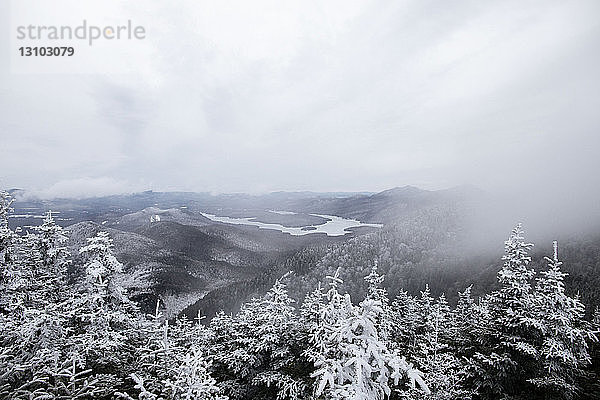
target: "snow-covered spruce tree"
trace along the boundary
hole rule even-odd
[[[501,286],[500,290],[493,294],[492,301],[498,304],[498,311],[506,311],[505,313],[499,312],[496,316],[499,323],[510,328],[515,329],[522,326],[522,320],[530,315],[532,303],[531,286],[535,273],[534,269],[528,268],[531,258],[528,253],[534,244],[524,242],[524,232],[520,223],[513,230],[509,238],[505,243],[505,254],[502,258],[504,265],[498,273],[498,280]],[[512,337],[507,345],[511,347],[519,346],[518,337]]]
[[[321,315],[325,303],[324,301],[325,295],[322,290],[321,283],[318,283],[317,288],[311,292],[307,293],[301,305],[300,309],[301,323],[307,333],[307,337],[316,332],[322,326],[321,321]]]
[[[21,329],[24,319],[24,311],[25,295],[20,291],[27,282],[19,264],[15,259],[15,254],[18,250],[19,237],[8,226],[8,218],[13,200],[7,192],[0,191],[0,398],[6,398],[28,380],[26,364],[30,356],[21,349],[22,335]]]
[[[472,286],[468,286],[463,292],[458,292],[458,300],[456,306],[451,312],[450,316],[451,320],[449,334],[451,339],[450,342],[454,352],[458,357],[470,357],[473,355],[474,345],[476,341],[472,334],[479,321],[481,319],[477,312],[477,308],[474,300],[471,294]]]
[[[81,344],[81,335],[75,335],[69,322],[70,302],[64,302],[73,295],[66,284],[66,268],[70,261],[68,253],[63,245],[66,239],[49,214],[41,227],[32,227],[33,231],[40,234],[31,233],[13,238],[11,258],[12,272],[10,289],[20,294],[20,298],[13,295],[9,321],[13,324],[2,321],[2,332],[10,336],[10,345],[3,348],[2,364],[7,366],[8,373],[1,373],[2,398],[91,398],[108,392],[97,386],[98,378],[91,377],[91,370],[86,367],[85,356],[77,350]],[[6,343],[7,336],[2,335],[3,347]],[[3,289],[3,298],[11,291]]]
[[[3,269],[2,290],[3,311],[1,318],[2,332],[0,338],[4,351],[2,365],[7,366],[6,371],[0,373],[0,386],[4,386],[8,392],[5,397],[13,398],[51,396],[50,389],[53,371],[59,370],[62,352],[66,338],[63,314],[60,309],[60,302],[65,299],[66,286],[58,283],[63,281],[64,275],[60,266],[56,269],[48,263],[44,264],[37,246],[41,236],[30,233],[21,236],[13,234],[7,226],[6,213],[8,208],[3,206],[2,229],[4,237],[10,236],[10,257],[2,256]],[[61,241],[63,237],[56,238],[50,231],[46,237],[50,241]],[[66,254],[60,261],[66,265],[69,261]],[[34,231],[39,228],[33,227]]]
[[[90,369],[92,378],[98,380],[98,386],[106,393],[111,393],[123,386],[137,359],[136,350],[140,339],[141,321],[136,304],[130,301],[119,284],[118,277],[124,267],[112,253],[113,243],[107,232],[99,232],[96,236],[88,239],[88,244],[80,249],[80,253],[85,257],[85,280],[78,293],[65,304],[69,319],[70,339],[72,351],[70,355],[80,361],[84,369]]]
[[[415,298],[402,290],[392,304],[390,319],[392,323],[393,328],[392,332],[393,346],[402,350],[403,353],[413,361],[423,358],[426,354],[425,342],[432,334],[428,328],[428,321],[432,313],[434,301],[430,294],[430,290],[427,285],[419,298]]]
[[[424,380],[431,392],[427,393],[413,388],[407,396],[412,399],[453,399],[457,398],[466,399],[470,398],[471,392],[465,388],[465,367],[461,359],[454,354],[455,348],[452,344],[455,339],[454,335],[456,331],[453,327],[453,320],[450,308],[444,296],[434,300],[431,295],[427,285],[419,298],[415,298],[402,291],[392,304],[391,311],[392,328],[390,336],[393,342],[389,346],[397,349],[407,356],[424,375]]]
[[[37,362],[36,353],[40,346],[46,346],[50,332],[45,332],[48,313],[40,302],[32,301],[37,297],[34,288],[43,284],[36,282],[33,275],[39,263],[36,254],[31,246],[34,241],[32,233],[22,236],[14,234],[10,241],[9,247],[10,257],[3,258],[2,265],[2,278],[0,300],[1,304],[0,321],[0,345],[4,350],[3,361],[0,365],[0,386],[4,386],[13,396],[16,392],[25,397],[28,391],[35,391],[40,384],[34,379]],[[13,232],[7,229],[10,236]]]
[[[505,245],[504,265],[497,275],[501,288],[491,294],[486,301],[489,320],[481,320],[476,334],[481,340],[479,348],[472,357],[470,368],[474,388],[485,396],[519,396],[534,388],[529,382],[533,375],[540,355],[536,345],[539,336],[538,329],[539,322],[534,319],[534,297],[532,291],[532,281],[536,272],[528,266],[531,260],[528,253],[533,245],[525,242],[522,227],[519,223],[513,230]]]
[[[213,364],[214,376],[225,394],[232,399],[305,399],[310,391],[310,380],[306,372],[311,366],[302,354],[305,347],[303,343],[299,318],[283,284],[278,280],[266,295],[244,304],[238,313],[232,317],[220,312],[211,322],[212,339],[209,345],[209,358]]]
[[[197,346],[193,346],[186,352],[182,353],[178,353],[176,369],[173,371],[172,378],[167,380],[165,384],[172,394],[170,398],[174,399],[191,400],[225,400],[228,398],[221,394],[221,389],[216,385],[216,381],[210,374],[211,363],[206,358],[202,350]]]
[[[0,314],[7,315],[22,319],[24,311],[30,302],[30,287],[33,283],[32,274],[35,270],[38,262],[32,248],[34,235],[30,234],[24,235],[19,235],[20,229],[16,232],[9,228],[8,218],[13,209],[11,205],[14,201],[8,193],[0,191],[0,288],[2,292],[0,298]]]
[[[148,319],[143,322],[140,327],[143,339],[138,352],[139,357],[136,363],[135,371],[131,373],[129,377],[135,384],[134,388],[126,393],[118,393],[122,398],[156,399],[162,397],[167,399],[169,394],[165,382],[173,373],[176,368],[175,361],[177,351],[184,351],[176,346],[175,346],[169,334],[169,323],[164,318],[160,310],[160,302],[157,301],[155,314],[151,315],[147,315]]]
[[[401,290],[392,303],[391,308],[391,313],[389,317],[392,328],[390,338],[394,348],[400,350],[401,354],[405,354],[409,359],[413,359],[415,355],[414,350],[416,349],[418,336],[418,329],[421,324],[422,316],[419,314],[417,300],[406,291]]]
[[[36,295],[35,289],[39,289],[43,282],[37,279],[36,275],[36,271],[40,263],[39,255],[34,249],[36,238],[34,234],[28,232],[24,235],[15,234],[11,240],[10,249],[10,260],[3,265],[3,309],[19,318],[24,318],[25,311],[34,307]]]
[[[30,310],[37,310],[52,314],[56,313],[58,304],[65,300],[67,295],[67,267],[71,262],[69,253],[65,246],[67,239],[63,232],[61,227],[57,225],[49,212],[44,220],[42,225],[29,227],[34,233],[28,232],[16,239],[17,246],[13,253],[13,290],[19,293],[19,299],[14,299],[14,306],[19,305]]]
[[[22,302],[22,295],[19,291],[19,286],[23,284],[21,280],[23,273],[15,261],[15,254],[18,250],[19,237],[15,233],[9,226],[8,221],[9,214],[13,211],[11,206],[14,200],[6,191],[0,191],[0,288],[1,292],[0,301],[0,315],[6,315],[18,307],[16,303]]]
[[[380,301],[367,298],[357,306],[352,305],[349,295],[341,295],[337,289],[340,282],[339,269],[335,276],[330,277],[330,286],[322,312],[322,329],[319,334],[313,336],[313,357],[316,370],[312,375],[316,380],[314,396],[318,398],[333,399],[382,399],[391,397],[393,386],[397,386],[407,379],[413,388],[417,383],[426,393],[428,390],[420,372],[397,353],[389,350],[384,342],[379,338],[375,323],[382,311]]]
[[[151,321],[145,324],[143,329],[147,337],[147,342],[140,351],[140,361],[137,370],[129,376],[135,382],[134,389],[126,393],[117,393],[120,398],[129,399],[136,398],[142,400],[172,399],[177,400],[226,400],[216,385],[216,381],[210,374],[211,365],[205,356],[205,352],[208,330],[198,323],[194,324],[186,320],[178,320],[174,326],[170,327],[168,321],[162,321],[157,302],[156,315],[150,316]]]
[[[391,314],[390,303],[387,291],[382,286],[385,276],[378,274],[378,263],[376,259],[370,272],[364,279],[368,285],[365,300],[369,299],[378,302],[381,308],[381,313],[376,317],[375,326],[378,332],[380,339],[387,342],[389,338],[392,329],[390,316]]]
[[[67,333],[65,329],[67,320],[63,304],[67,299],[70,293],[67,284],[67,267],[71,263],[70,254],[66,247],[67,238],[61,227],[56,224],[50,211],[48,212],[42,224],[33,228],[35,235],[28,235],[24,238],[29,239],[29,243],[25,248],[30,252],[30,256],[35,262],[30,264],[34,266],[30,271],[29,300],[30,306],[26,323],[29,327],[28,337],[33,346],[32,351],[35,350],[36,356],[32,365],[39,367],[33,369],[35,376],[42,377],[47,375],[50,367],[63,367],[56,361],[61,358],[61,346],[65,344]],[[69,359],[67,370],[72,367]]]
[[[333,276],[328,276],[329,284],[329,290],[324,294],[320,287],[307,298],[308,308],[305,304],[306,314],[316,319],[316,323],[312,320],[308,320],[310,329],[309,338],[309,345],[305,352],[307,356],[314,364],[316,371],[310,376],[317,379],[318,386],[315,391],[316,397],[320,396],[329,384],[331,393],[329,397],[334,398],[336,392],[334,386],[344,384],[337,377],[340,373],[341,366],[338,359],[339,353],[331,340],[340,321],[348,319],[353,314],[353,306],[348,295],[344,296],[338,292],[338,285],[343,283],[339,276],[339,268]]]
[[[87,290],[90,295],[90,300],[104,310],[108,310],[126,303],[128,299],[124,296],[122,287],[118,284],[116,278],[123,270],[123,266],[112,253],[113,245],[112,240],[107,232],[98,232],[97,236],[87,239],[88,244],[80,249],[80,253],[86,257],[86,261],[85,266]]]
[[[14,232],[8,227],[8,215],[12,210],[11,205],[14,200],[8,192],[0,191],[0,263],[3,266],[10,261],[10,250],[12,241],[14,237]]]
[[[431,391],[429,395],[413,391],[413,398],[444,399],[469,399],[473,394],[471,390],[465,387],[466,373],[466,366],[454,352],[455,348],[451,344],[454,340],[451,313],[444,294],[434,301],[429,297],[429,293],[425,293],[420,300],[425,304],[423,318],[424,319],[423,332],[418,336],[417,347],[410,352],[416,355],[414,361],[418,368],[423,371],[426,383]]]
[[[43,294],[46,300],[54,299],[55,300],[60,299],[60,294],[64,289],[67,279],[68,266],[71,264],[70,254],[66,246],[68,239],[62,228],[56,224],[51,211],[48,211],[41,225],[33,228],[37,234],[36,241],[34,245],[35,250],[39,253],[40,263],[39,267],[36,273],[39,280],[44,282]]]
[[[70,262],[70,255],[64,246],[67,238],[49,213],[41,226],[29,226],[25,234],[17,235],[6,227],[6,220],[4,224],[5,236],[10,237],[9,251],[11,256],[3,258],[11,260],[4,264],[2,281],[6,286],[5,294],[10,300],[12,310],[28,308],[46,309],[48,312],[48,306],[64,299],[66,272],[67,267]]]
[[[553,244],[553,258],[545,257],[548,267],[547,271],[542,271],[537,279],[535,302],[537,320],[541,323],[540,328],[543,338],[540,349],[541,359],[541,364],[536,377],[530,380],[548,396],[552,395],[557,398],[573,398],[578,392],[578,380],[582,375],[582,367],[588,365],[591,361],[588,351],[588,341],[597,341],[592,325],[584,320],[585,308],[579,299],[570,297],[565,293],[564,278],[567,274],[560,269],[562,263],[558,257],[558,248],[556,240]]]

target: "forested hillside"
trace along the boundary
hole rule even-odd
[[[392,299],[402,291],[417,296],[427,285],[434,296],[444,295],[452,306],[458,301],[458,294],[471,285],[473,296],[478,297],[498,289],[497,272],[502,265],[502,239],[491,245],[481,245],[489,240],[480,236],[499,236],[488,227],[472,223],[471,214],[482,209],[481,205],[475,204],[462,191],[459,198],[450,198],[445,194],[423,192],[417,196],[424,203],[409,205],[416,190],[409,190],[410,196],[406,198],[407,189],[392,191],[396,203],[388,202],[386,206],[370,205],[374,209],[384,207],[388,216],[383,227],[375,231],[355,235],[347,240],[328,243],[313,243],[291,254],[283,261],[275,263],[250,279],[238,281],[210,293],[184,311],[191,318],[199,312],[211,316],[221,309],[236,311],[244,300],[264,294],[279,277],[291,271],[286,279],[291,297],[299,301],[327,276],[331,276],[339,269],[344,282],[342,286],[354,298],[362,298],[366,290],[362,282],[375,261],[380,271],[386,278],[382,284]],[[561,257],[565,262],[564,269],[569,275],[565,277],[566,292],[572,296],[579,295],[586,307],[587,317],[600,303],[600,234],[583,231],[577,235],[559,232],[561,241]],[[531,249],[532,265],[539,269],[545,268],[544,256],[552,253],[551,240],[542,241]]]
[[[165,319],[160,302],[152,315],[144,315],[122,286],[123,265],[113,254],[113,238],[103,230],[87,240],[76,259],[68,252],[66,232],[56,224],[50,213],[36,230],[20,236],[8,227],[11,197],[2,192],[0,199],[0,259],[2,263],[0,313],[2,352],[0,356],[0,394],[3,398],[238,399],[541,399],[600,398],[598,381],[600,313],[596,310],[585,320],[585,307],[579,298],[565,292],[565,274],[556,243],[541,267],[531,262],[532,245],[525,241],[520,224],[511,232],[497,270],[496,289],[473,297],[471,286],[460,292],[452,306],[443,294],[435,297],[427,284],[416,297],[403,289],[390,294],[385,287],[412,282],[396,269],[397,252],[417,268],[425,267],[436,255],[427,253],[428,240],[440,241],[423,230],[396,232],[399,242],[387,240],[389,231],[329,247],[324,258],[308,249],[287,264],[295,271],[280,278],[266,294],[248,301],[236,314],[219,313],[205,324],[196,319]],[[314,281],[301,266],[313,263],[327,276],[324,283]],[[80,262],[83,275],[69,276],[72,262]],[[387,253],[373,247],[377,241]],[[292,298],[307,292],[298,302]],[[342,279],[362,275],[360,279]]]
[[[457,293],[473,285],[473,295],[479,296],[498,288],[496,274],[502,264],[500,260],[501,246],[478,248],[471,245],[470,235],[486,233],[468,226],[464,220],[464,211],[452,206],[443,205],[427,208],[405,218],[392,222],[379,231],[358,236],[342,243],[326,246],[314,246],[303,250],[288,260],[282,271],[290,270],[294,272],[290,285],[299,299],[326,276],[334,273],[339,267],[345,282],[344,288],[354,296],[361,297],[365,289],[360,283],[374,261],[378,263],[380,272],[387,275],[383,285],[393,298],[403,290],[416,295],[427,285],[436,296],[445,294],[452,305],[458,300]],[[570,274],[565,279],[567,291],[572,295],[579,294],[589,310],[600,305],[600,233],[583,233],[578,236],[566,235],[561,243],[561,259],[565,260],[564,270]],[[552,244],[541,242],[531,249],[532,265],[542,270],[545,265],[544,256],[552,253]]]

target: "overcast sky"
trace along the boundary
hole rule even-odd
[[[11,74],[7,57],[0,57],[0,186],[25,188],[48,196],[59,195],[83,196],[153,189],[254,193],[278,190],[373,191],[409,184],[431,189],[469,183],[490,190],[520,190],[526,187],[552,186],[598,199],[600,151],[600,1],[306,1],[148,1],[123,3],[122,18],[143,22],[147,35],[143,45],[152,49],[152,57],[126,58],[137,70],[135,74]],[[14,53],[6,28],[0,44],[3,54]],[[5,3],[0,22],[7,27],[10,23]],[[73,17],[93,19],[90,14]],[[132,8],[143,3],[143,11]]]

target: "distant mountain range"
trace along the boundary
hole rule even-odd
[[[109,231],[114,241],[117,258],[126,265],[126,285],[144,308],[150,310],[158,296],[168,306],[171,316],[214,290],[251,279],[267,271],[276,270],[295,254],[308,247],[339,243],[374,230],[374,228],[357,228],[346,236],[333,238],[320,234],[312,234],[296,237],[276,231],[247,226],[216,223],[203,216],[202,212],[232,217],[252,217],[259,221],[299,227],[322,223],[326,220],[308,214],[325,214],[387,225],[418,211],[436,204],[463,201],[474,192],[458,189],[439,191],[425,191],[408,185],[378,193],[345,193],[277,192],[264,195],[233,194],[211,195],[207,193],[172,192],[147,192],[94,198],[41,200],[28,198],[23,190],[13,190],[12,194],[17,197],[11,225],[24,227],[39,224],[44,213],[52,209],[59,225],[66,226],[71,238],[70,247],[75,256],[87,239],[101,230]],[[76,262],[73,270],[75,278],[81,273]]]
[[[13,228],[40,224],[44,213],[51,209],[58,223],[68,229],[72,254],[76,255],[87,239],[101,230],[108,231],[114,240],[116,256],[125,266],[124,284],[147,312],[153,308],[158,297],[166,305],[168,315],[173,316],[185,309],[189,315],[201,310],[209,314],[220,308],[232,309],[249,295],[261,293],[277,277],[291,269],[305,276],[293,284],[300,288],[302,280],[314,283],[323,274],[330,274],[335,265],[342,267],[352,265],[356,272],[350,279],[360,281],[363,270],[357,264],[368,266],[374,258],[389,259],[388,269],[395,288],[406,287],[420,288],[422,282],[440,279],[440,272],[430,272],[429,267],[441,272],[446,264],[462,272],[458,276],[446,271],[436,290],[440,291],[447,287],[458,288],[471,277],[488,285],[493,282],[496,266],[485,253],[499,259],[504,238],[517,221],[507,217],[490,218],[496,225],[484,222],[492,214],[485,208],[492,201],[487,194],[477,188],[465,186],[444,190],[425,190],[406,185],[377,193],[343,193],[279,192],[263,195],[234,194],[216,195],[182,192],[145,192],[133,194],[82,199],[59,199],[49,200],[29,199],[22,191],[12,190],[17,197],[10,223]],[[274,230],[215,222],[205,217],[202,213],[237,218],[249,218],[264,223],[308,229],[327,220],[314,214],[332,215],[364,222],[382,224],[383,228],[369,227],[351,228],[346,235],[334,237],[321,234],[294,236]],[[414,269],[410,278],[403,269],[420,264],[425,277],[417,277]],[[81,261],[76,259],[72,270],[74,279],[81,275]],[[461,251],[472,256],[457,255]]]
[[[151,213],[168,209],[172,219],[183,224],[201,225],[209,222],[198,216],[197,211],[226,214],[236,216],[253,216],[257,212],[268,210],[280,210],[307,213],[319,213],[359,219],[364,222],[385,223],[407,211],[440,201],[464,200],[469,197],[480,196],[484,193],[468,186],[445,190],[429,191],[410,186],[404,186],[377,193],[362,192],[356,193],[333,192],[329,193],[297,192],[276,192],[263,195],[235,194],[212,195],[208,193],[176,192],[157,192],[149,191],[128,195],[119,195],[79,199],[60,199],[45,200],[26,197],[26,192],[20,189],[10,190],[17,199],[14,205],[16,215],[29,215],[29,217],[12,219],[13,225],[27,225],[33,216],[38,216],[50,209],[57,213],[59,223],[64,226],[88,220],[99,223],[112,224],[118,221],[124,224],[136,224],[135,219],[140,217],[140,221]],[[130,214],[127,218],[120,219]]]
[[[307,214],[328,214],[370,222],[388,224],[408,213],[451,198],[458,200],[463,192],[443,191],[427,191],[407,186],[378,193],[345,193],[279,192],[262,195],[235,194],[211,195],[207,193],[167,192],[145,192],[133,194],[81,199],[59,199],[49,200],[29,199],[23,190],[10,191],[18,200],[13,204],[14,212],[10,222],[13,227],[20,226],[26,230],[28,225],[38,225],[44,213],[51,209],[59,224],[66,227],[71,237],[70,246],[73,254],[100,230],[108,231],[114,241],[117,258],[126,265],[126,285],[145,308],[151,309],[158,295],[168,306],[173,315],[213,290],[249,279],[285,263],[287,259],[306,247],[341,242],[374,229],[360,228],[343,237],[332,238],[320,234],[295,237],[272,230],[260,230],[254,227],[216,223],[203,216],[201,212],[234,217],[253,217],[265,223],[279,223],[285,226],[300,226],[318,224],[325,220]],[[75,262],[74,276],[81,274]]]

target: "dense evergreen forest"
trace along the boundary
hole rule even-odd
[[[279,278],[266,294],[247,301],[234,313],[217,312],[207,321],[201,316],[168,320],[162,315],[160,302],[152,314],[144,314],[122,286],[123,265],[113,256],[110,234],[101,231],[79,250],[82,265],[75,266],[66,246],[67,236],[49,212],[42,224],[29,232],[16,232],[8,227],[11,200],[9,194],[0,191],[0,398],[18,399],[294,399],[600,399],[599,368],[600,312],[584,305],[594,304],[596,294],[571,295],[565,288],[568,266],[562,266],[556,241],[542,263],[532,261],[533,246],[525,240],[522,226],[516,226],[505,243],[505,253],[494,272],[496,281],[485,294],[481,288],[474,294],[471,286],[449,294],[451,302],[439,290],[444,287],[454,291],[455,278],[445,280],[427,268],[428,261],[437,260],[436,251],[428,251],[428,240],[439,242],[434,233],[420,235],[423,229],[399,231],[395,242],[379,233],[328,248],[305,249],[284,266],[291,272]],[[410,279],[409,268],[419,269],[418,279]],[[436,281],[422,282],[429,273]],[[406,265],[395,263],[402,258]]]

